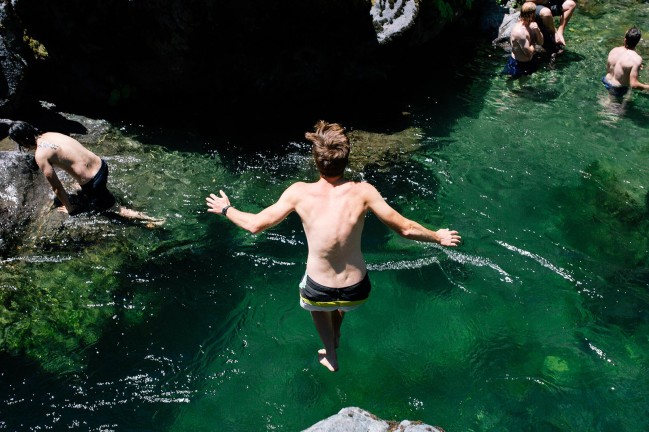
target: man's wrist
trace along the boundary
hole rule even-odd
[[[229,204],[225,206],[224,206],[221,211],[221,215],[226,216],[227,216],[227,212],[230,207],[233,207]]]

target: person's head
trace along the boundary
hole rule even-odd
[[[526,2],[521,6],[520,17],[524,22],[529,24],[535,20],[536,8],[536,3],[532,2]]]
[[[634,26],[627,31],[625,35],[625,47],[629,48],[630,49],[635,49],[636,45],[637,45],[641,38],[641,33],[639,29]]]
[[[18,144],[20,150],[22,151],[23,147],[30,149],[36,147],[36,139],[40,134],[38,130],[30,124],[22,121],[13,121],[9,128],[9,137]]]
[[[320,173],[324,177],[337,177],[343,175],[349,159],[350,145],[349,140],[345,133],[345,129],[339,123],[330,123],[320,120],[314,125],[314,132],[306,132],[304,137],[313,143],[312,150],[313,156],[317,167]]]

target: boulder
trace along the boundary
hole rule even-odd
[[[504,15],[498,31],[498,35],[492,42],[493,46],[498,46],[508,52],[512,51],[511,50],[510,38],[512,30],[518,21],[520,16],[520,12],[512,12]]]
[[[369,412],[357,407],[349,407],[341,409],[338,414],[332,416],[317,423],[302,432],[389,432],[393,431],[406,432],[445,432],[441,428],[424,424],[420,422],[413,422],[405,420],[400,423],[384,421],[378,418]]]
[[[0,256],[7,257],[9,251],[15,249],[20,243],[30,222],[36,219],[46,202],[48,185],[44,177],[40,172],[31,155],[17,152],[9,152],[1,151],[0,156]]]

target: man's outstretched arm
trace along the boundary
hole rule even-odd
[[[446,229],[446,228],[435,231],[429,229],[414,221],[407,219],[387,204],[383,198],[373,186],[367,184],[368,190],[368,208],[385,224],[400,235],[409,239],[427,242],[435,242],[445,246],[457,246],[461,239],[457,231]]]
[[[629,77],[630,81],[630,85],[633,89],[644,90],[649,90],[649,85],[639,82],[639,72],[642,68],[642,64],[639,65],[634,65],[631,70]]]
[[[210,194],[206,199],[209,212],[221,215],[226,207],[227,208],[225,216],[236,225],[254,234],[261,232],[277,224],[287,217],[295,208],[296,199],[292,187],[289,187],[282,195],[276,203],[255,214],[241,211],[231,206],[230,201],[226,194],[221,190],[220,197],[214,194]]]

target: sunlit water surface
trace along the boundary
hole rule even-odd
[[[375,183],[390,204],[407,216],[434,227],[447,226],[460,230],[465,244],[453,250],[402,240],[369,215],[364,246],[374,288],[370,302],[347,316],[343,327],[339,373],[331,374],[317,363],[318,338],[308,314],[298,306],[297,284],[304,271],[306,244],[296,215],[256,238],[205,212],[205,194],[222,188],[240,210],[256,211],[273,202],[290,182],[314,179],[308,147],[300,135],[287,137],[278,151],[240,153],[237,146],[215,141],[212,152],[190,132],[115,153],[111,182],[134,206],[168,218],[164,229],[115,226],[125,246],[117,246],[111,263],[87,263],[91,253],[68,254],[57,261],[32,256],[23,282],[13,269],[10,285],[52,284],[81,292],[99,269],[107,268],[117,289],[105,299],[83,299],[77,307],[96,309],[103,322],[96,334],[71,347],[69,366],[13,356],[0,371],[0,430],[299,431],[347,406],[360,406],[383,418],[420,420],[453,431],[641,431],[649,428],[649,279],[646,194],[649,186],[649,97],[636,94],[622,105],[610,102],[600,82],[608,50],[619,44],[626,28],[634,23],[649,34],[649,4],[623,1],[611,5],[583,1],[569,28],[567,52],[520,87],[498,76],[504,62],[503,52],[488,46],[478,48],[475,60],[446,85],[427,85],[409,108],[422,145],[404,159],[391,164],[372,164],[353,174]],[[649,59],[649,47],[643,40],[639,52]]]

